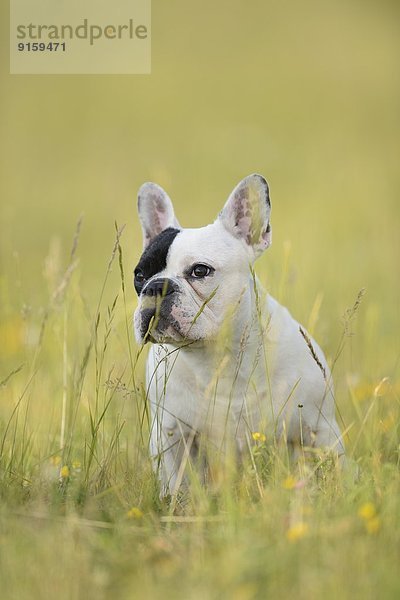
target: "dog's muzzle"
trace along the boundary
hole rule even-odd
[[[170,325],[170,316],[173,303],[174,294],[180,291],[177,283],[167,278],[158,278],[150,281],[143,289],[140,296],[141,300],[140,319],[140,329],[141,337],[147,341],[153,341],[149,329],[156,330],[161,333]]]
[[[170,279],[166,278],[159,278],[152,280],[146,285],[142,291],[141,296],[150,297],[159,297],[163,298],[175,292],[179,292],[179,287],[175,282]]]

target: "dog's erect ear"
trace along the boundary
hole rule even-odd
[[[146,182],[140,188],[138,194],[138,211],[143,233],[143,248],[146,248],[155,237],[167,228],[172,227],[180,229],[180,226],[175,216],[172,203],[168,195],[161,187],[154,183]]]
[[[271,206],[267,181],[260,175],[256,174],[252,174],[241,181],[232,192],[218,218],[220,219],[226,229],[236,237],[244,240],[249,247],[253,249],[255,257],[259,256],[271,243],[271,233],[270,218]]]

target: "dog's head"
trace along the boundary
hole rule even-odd
[[[232,192],[214,223],[198,229],[182,229],[175,216],[171,200],[163,189],[154,183],[146,183],[141,186],[138,196],[138,210],[143,232],[144,246],[142,255],[134,271],[134,285],[139,298],[139,304],[134,316],[135,332],[138,342],[148,341],[163,342],[179,345],[188,341],[209,340],[217,335],[229,307],[238,302],[249,279],[249,266],[271,243],[270,213],[271,209],[268,184],[262,176],[255,174],[244,178]]]

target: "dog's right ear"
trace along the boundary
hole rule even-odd
[[[248,248],[252,250],[255,259],[271,244],[271,227],[270,222],[271,204],[269,194],[269,188],[267,182],[264,177],[258,174],[252,174],[245,178],[238,184],[229,197],[218,218],[222,223],[227,231],[237,238],[242,239]]]
[[[138,211],[143,233],[143,250],[147,247],[154,238],[167,228],[171,227],[180,229],[180,226],[175,216],[172,203],[168,195],[161,187],[156,184],[151,182],[146,182],[140,188],[138,194]]]

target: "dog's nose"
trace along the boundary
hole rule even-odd
[[[177,285],[171,280],[167,278],[159,278],[149,282],[142,292],[142,295],[149,297],[159,296],[164,297],[173,293],[177,291],[178,289]]]

